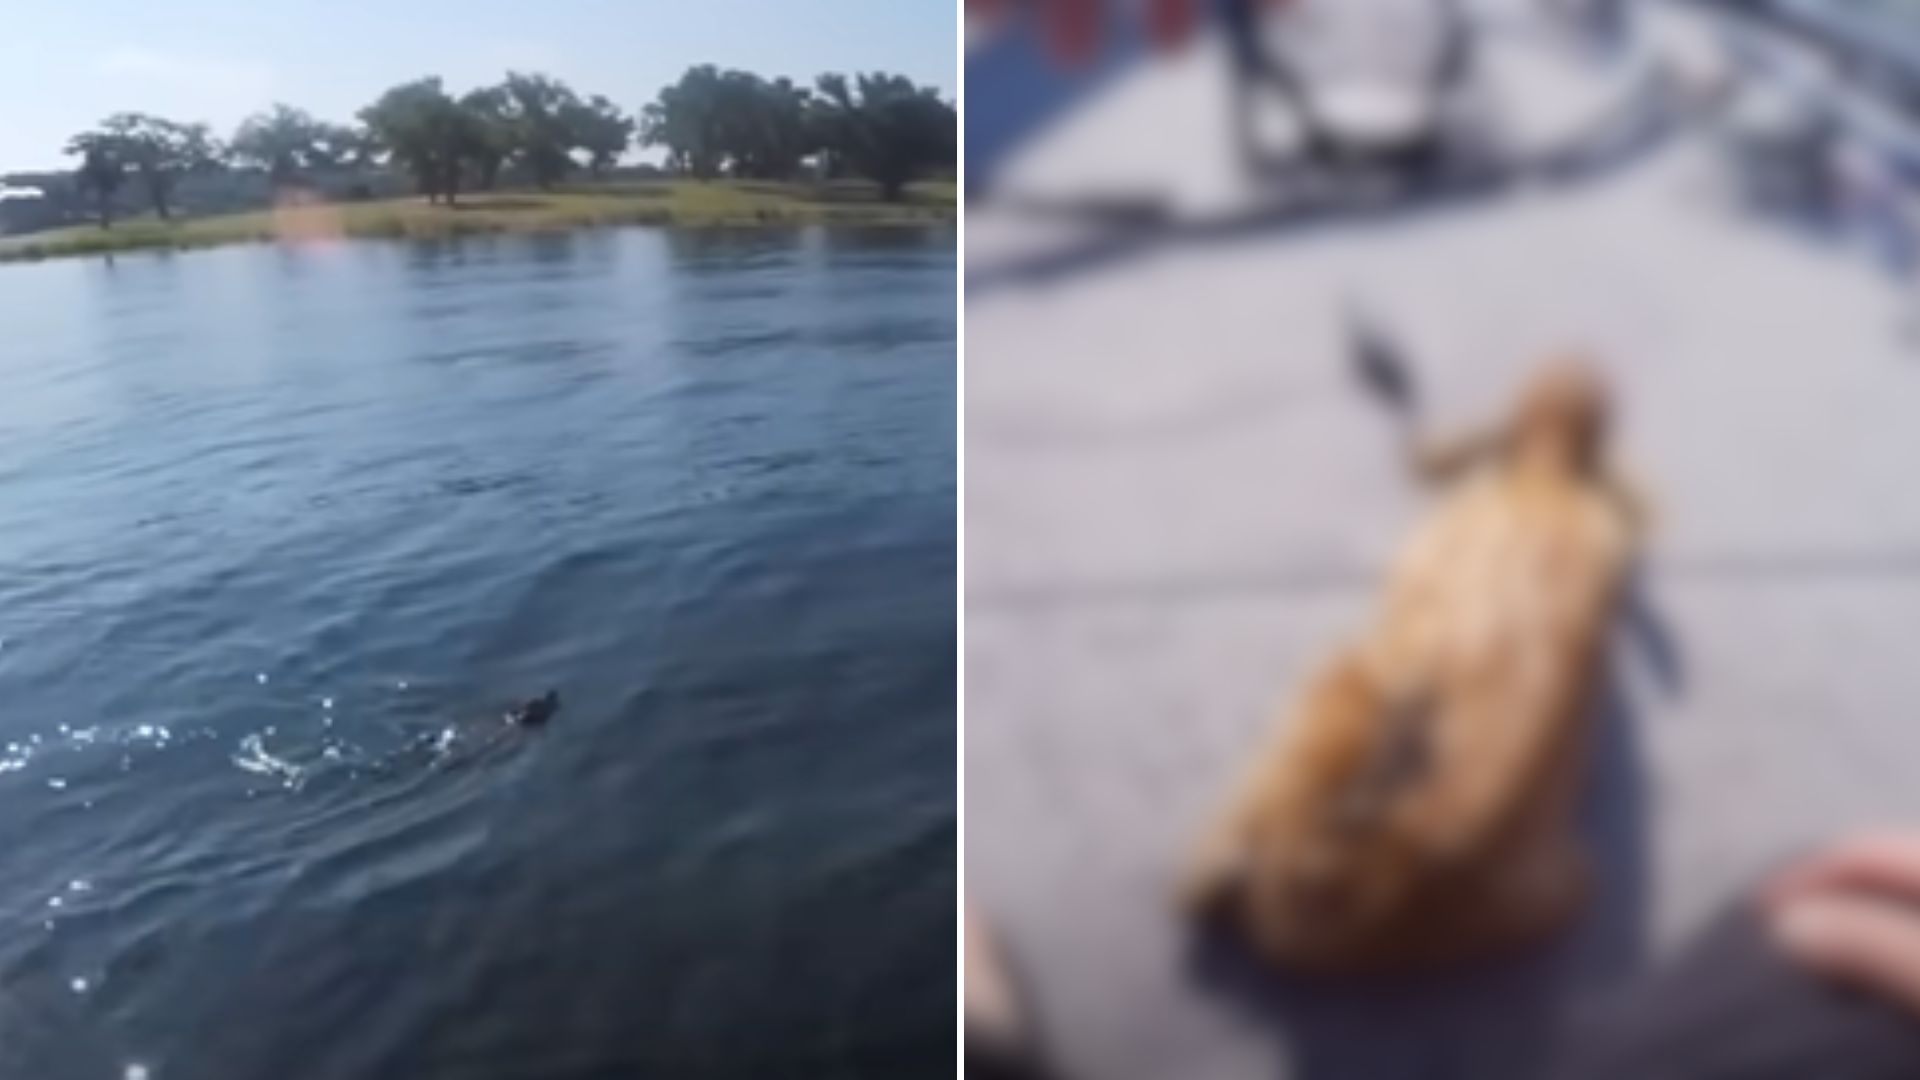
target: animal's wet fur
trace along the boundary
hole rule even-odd
[[[1641,503],[1604,458],[1609,396],[1592,365],[1567,357],[1540,371],[1503,424],[1446,444],[1412,442],[1413,468],[1441,490],[1438,503],[1409,541],[1391,572],[1376,619],[1307,681],[1278,737],[1195,852],[1183,897],[1196,916],[1219,920],[1276,962],[1296,969],[1353,974],[1425,967],[1479,956],[1540,937],[1575,914],[1586,892],[1586,860],[1571,829],[1586,715],[1642,525]]]

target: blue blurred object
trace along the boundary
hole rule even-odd
[[[1114,17],[1107,22],[1107,35],[1093,59],[1082,67],[1064,68],[1048,54],[1033,11],[1023,5],[992,31],[989,39],[968,48],[965,61],[966,119],[964,134],[966,161],[965,195],[970,198],[986,194],[999,170],[1014,151],[1148,55],[1144,33],[1136,20]]]

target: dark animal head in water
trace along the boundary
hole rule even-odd
[[[560,710],[560,700],[557,691],[550,689],[540,697],[528,700],[509,712],[506,717],[512,724],[528,727],[542,726]]]

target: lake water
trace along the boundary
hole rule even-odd
[[[955,242],[943,230],[746,233],[625,230],[442,242],[267,246],[0,267],[0,1073],[16,1077],[897,1076],[951,1071],[955,1000]],[[544,730],[508,727],[504,710],[553,687],[564,707]]]

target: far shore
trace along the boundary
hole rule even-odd
[[[912,184],[897,202],[882,201],[873,185],[850,182],[811,184],[786,182],[665,180],[624,183],[562,185],[551,191],[486,192],[460,196],[456,205],[432,204],[419,197],[365,201],[288,203],[276,208],[165,220],[146,215],[114,221],[110,229],[89,224],[0,238],[0,262],[147,250],[177,250],[246,242],[319,240],[333,237],[428,238],[467,234],[542,231],[621,225],[700,227],[787,226],[812,224],[908,225],[950,222],[955,218],[955,186],[949,181]]]

